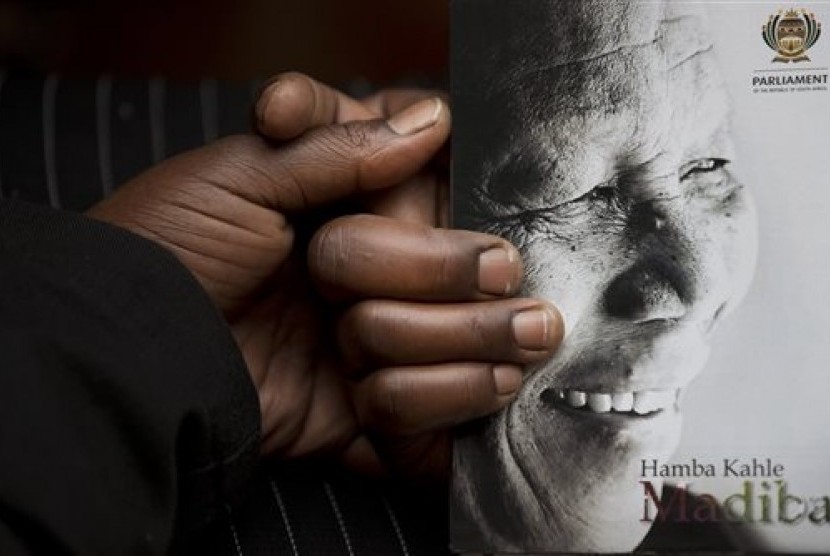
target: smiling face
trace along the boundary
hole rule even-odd
[[[455,132],[456,226],[503,235],[522,249],[527,269],[524,295],[549,299],[562,310],[568,333],[556,358],[531,371],[517,402],[487,424],[487,436],[462,437],[457,444],[454,492],[458,528],[501,548],[614,551],[634,549],[648,530],[638,521],[642,511],[641,460],[656,458],[665,461],[675,449],[680,434],[679,394],[704,366],[714,325],[742,298],[751,278],[756,250],[755,219],[747,191],[729,172],[734,157],[729,128],[729,107],[700,5],[597,1],[536,1],[509,3],[481,0],[468,4],[454,31],[461,63],[456,64],[455,112],[462,125]],[[504,501],[493,509],[491,499]]]

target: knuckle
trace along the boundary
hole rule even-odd
[[[467,326],[468,337],[471,343],[478,349],[494,345],[494,338],[491,332],[492,328],[492,316],[486,314],[481,309],[477,309],[470,315]]]
[[[352,231],[343,219],[338,219],[324,225],[313,237],[309,246],[309,267],[316,278],[326,284],[337,284],[343,275],[352,255]]]
[[[331,153],[352,158],[356,155],[362,157],[369,157],[377,150],[375,143],[377,124],[372,121],[356,121],[320,129],[313,137],[320,148]]]
[[[487,364],[472,364],[460,369],[462,375],[458,400],[458,414],[466,419],[480,415],[483,410],[489,408],[493,398],[492,375],[492,366]]]
[[[346,312],[339,325],[338,338],[342,355],[350,365],[356,368],[363,368],[367,366],[369,360],[378,356],[381,346],[381,340],[377,331],[384,327],[378,325],[378,321],[382,319],[382,303],[377,301],[364,301],[355,305]]]
[[[461,395],[459,399],[463,409],[468,413],[471,413],[472,408],[477,407],[481,394],[480,381],[478,378],[479,373],[471,372],[471,369],[467,369],[467,371],[464,375],[461,387]]]
[[[405,403],[406,392],[410,385],[403,374],[392,370],[377,372],[372,376],[368,402],[374,427],[381,430],[401,432],[410,426],[409,419],[406,414]]]
[[[317,167],[333,170],[338,170],[349,165],[354,158],[363,156],[363,149],[367,139],[363,133],[362,138],[351,132],[346,132],[346,126],[333,126],[325,128],[321,128],[308,134],[305,138],[308,149],[315,154],[315,163]]]
[[[353,325],[365,333],[360,336],[369,346],[373,343],[373,338],[365,332],[373,329],[377,324],[381,324],[388,319],[385,318],[385,305],[382,301],[374,300],[366,300],[357,304],[349,310],[348,314]]]
[[[426,238],[433,247],[434,261],[434,267],[431,275],[433,288],[442,288],[448,284],[453,284],[457,283],[459,276],[459,262],[454,244],[447,241],[440,235],[431,232],[427,234]]]
[[[372,144],[373,135],[373,131],[372,127],[364,122],[354,122],[341,126],[341,140],[344,146],[350,149],[364,149]]]
[[[382,157],[387,151],[385,143],[379,139],[377,122],[365,121],[319,128],[305,136],[304,140],[310,151],[315,154],[315,167],[323,168],[345,176],[349,174],[351,181],[361,186],[368,177],[374,177],[378,172],[378,168],[390,163]]]
[[[397,419],[401,417],[399,400],[401,393],[405,388],[402,380],[398,373],[390,372],[381,372],[376,375],[373,394],[374,398],[373,405],[378,413],[385,418]]]

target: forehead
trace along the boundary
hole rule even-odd
[[[488,36],[489,46],[481,45],[488,56],[470,56],[484,93],[469,101],[496,120],[492,125],[500,131],[489,139],[503,143],[498,150],[535,150],[556,153],[562,163],[572,160],[583,168],[582,177],[595,183],[602,180],[608,164],[591,164],[592,160],[639,164],[659,158],[674,167],[683,157],[726,155],[708,152],[719,140],[728,117],[728,105],[708,32],[704,5],[678,2],[526,0],[522,2],[506,2],[493,7]],[[584,168],[590,168],[597,176],[586,175]]]

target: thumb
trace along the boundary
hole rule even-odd
[[[415,175],[436,153],[446,141],[450,130],[449,107],[438,97],[424,100],[385,120],[356,121],[312,129],[291,142],[276,148],[261,139],[253,137],[237,137],[215,143],[213,147],[223,150],[214,160],[228,161],[229,171],[235,172],[235,179],[226,181],[234,193],[255,203],[284,212],[300,211],[353,195],[392,187]]]

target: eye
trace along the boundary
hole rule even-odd
[[[615,187],[607,186],[597,186],[581,198],[585,200],[598,201],[610,201],[616,198],[617,194],[617,190]]]
[[[512,154],[502,165],[498,167],[488,179],[485,188],[485,194],[492,200],[505,207],[536,208],[543,204],[542,199],[548,197],[555,188],[560,179],[556,160],[549,157],[546,153],[528,150]]]
[[[730,161],[725,159],[715,158],[706,158],[693,161],[682,166],[679,172],[681,177],[681,181],[691,178],[694,174],[701,174],[715,172],[726,166]]]

